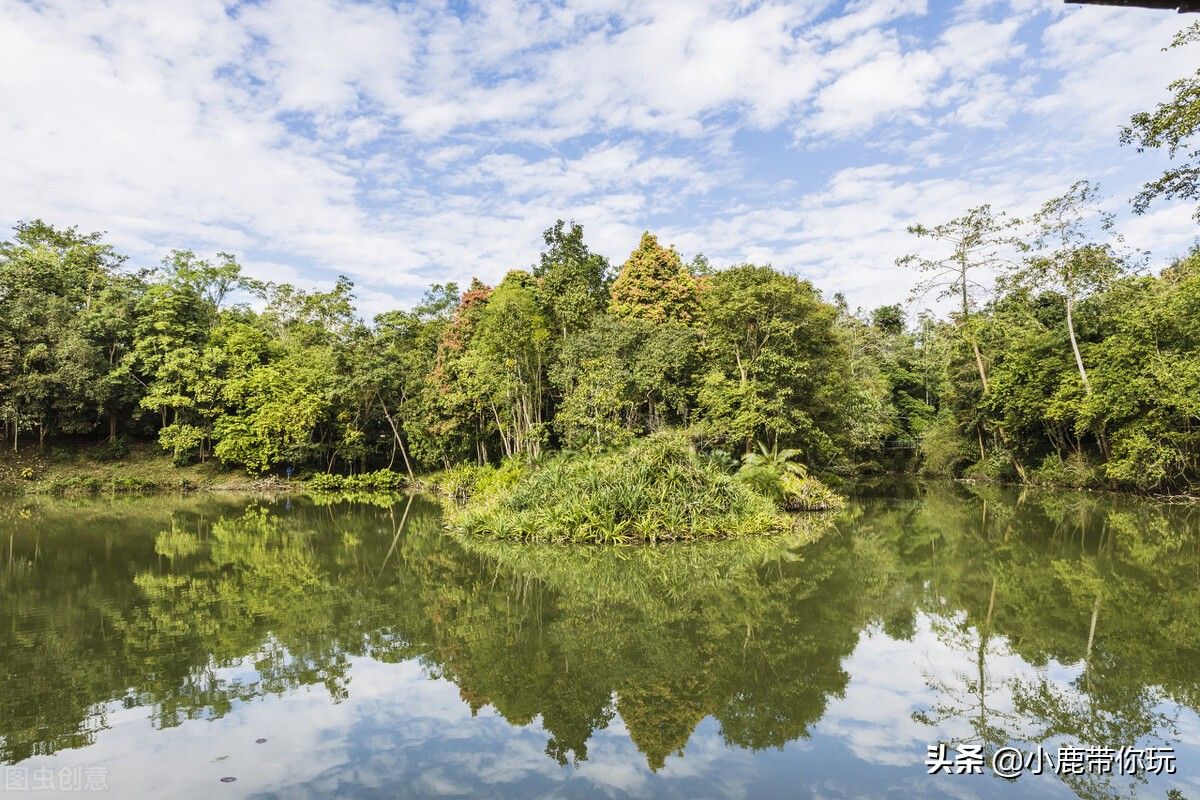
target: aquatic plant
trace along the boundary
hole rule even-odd
[[[448,522],[453,529],[471,534],[504,539],[613,544],[749,536],[789,530],[795,521],[766,496],[715,467],[694,448],[684,433],[665,430],[634,442],[623,449],[596,455],[559,455],[522,475],[514,469],[504,479],[478,480],[476,490],[463,506],[448,510]]]

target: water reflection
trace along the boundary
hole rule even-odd
[[[6,560],[0,578],[0,761],[7,764],[105,763],[134,748],[159,748],[166,764],[180,741],[216,743],[256,726],[323,732],[291,753],[321,762],[333,738],[341,749],[319,775],[298,781],[274,761],[238,768],[262,773],[229,791],[371,796],[402,784],[413,794],[607,793],[709,795],[799,794],[802,784],[824,793],[1130,796],[1196,796],[1200,783],[1200,537],[1196,511],[1097,496],[936,487],[867,493],[838,518],[814,545],[806,537],[620,550],[464,542],[442,535],[436,506],[422,498],[377,505],[187,500],[15,506],[5,513]],[[983,745],[1175,745],[1181,773],[1149,781],[1118,776],[1000,779],[924,775],[925,745],[940,741]],[[176,769],[177,787],[203,794],[227,762],[209,760]],[[636,750],[642,767],[621,766],[624,749]]]

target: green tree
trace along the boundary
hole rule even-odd
[[[1169,199],[1200,200],[1200,153],[1193,138],[1200,123],[1200,68],[1195,73],[1178,79],[1167,86],[1172,96],[1167,102],[1159,103],[1155,109],[1134,114],[1129,124],[1121,129],[1120,143],[1135,145],[1138,151],[1165,149],[1170,160],[1180,159],[1178,165],[1167,168],[1158,179],[1148,182],[1132,200],[1135,213],[1144,213],[1155,199],[1162,197]],[[1200,40],[1200,23],[1194,23],[1178,33],[1169,48],[1181,48]],[[1200,205],[1193,216],[1200,221]]]
[[[970,209],[961,216],[930,228],[921,224],[909,226],[908,231],[921,238],[930,239],[949,251],[930,257],[911,253],[896,260],[897,265],[916,269],[924,275],[914,291],[921,294],[937,289],[940,297],[953,297],[957,302],[960,326],[972,350],[982,388],[986,393],[988,386],[987,370],[972,323],[972,314],[977,304],[977,295],[988,288],[979,277],[1005,264],[1005,250],[1014,244],[1008,233],[1010,224],[1003,213],[995,214],[988,204]]]
[[[1009,280],[1019,285],[1026,285],[1034,289],[1060,292],[1064,299],[1068,337],[1084,390],[1089,396],[1092,391],[1078,342],[1074,320],[1075,309],[1081,298],[1106,286],[1122,272],[1123,264],[1110,243],[1095,241],[1093,237],[1112,237],[1120,241],[1114,232],[1114,217],[1102,209],[1099,188],[1086,181],[1078,181],[1063,194],[1047,201],[1029,220],[1030,231],[1028,247],[1032,252],[1022,266],[1010,271]]]
[[[593,318],[604,310],[608,303],[608,290],[610,266],[606,258],[589,250],[583,239],[583,227],[571,221],[569,227],[560,219],[542,234],[547,249],[541,255],[539,264],[533,268],[533,275],[539,279],[538,290],[561,336],[566,337],[570,332],[584,328]]]
[[[698,365],[698,335],[693,328],[679,324],[660,324],[638,317],[602,315],[590,327],[569,336],[561,346],[549,377],[562,399],[556,410],[555,425],[567,446],[582,449],[600,449],[625,443],[630,437],[669,425],[686,425],[693,403],[694,375]]]
[[[642,235],[640,243],[623,265],[611,288],[610,313],[622,316],[637,316],[656,322],[690,323],[695,319],[698,307],[696,281],[682,263],[678,253],[672,248],[662,248],[655,236],[647,232]]]
[[[100,352],[105,336],[93,327],[108,297],[107,292],[124,260],[108,245],[101,242],[101,233],[82,234],[75,228],[58,229],[40,220],[15,225],[13,240],[0,244],[0,398],[15,452],[22,430],[38,429],[40,444],[50,432],[65,430],[77,431],[93,422],[110,397],[105,395],[105,383],[115,379],[116,360],[103,360]]]
[[[548,316],[537,302],[536,281],[528,273],[512,270],[490,295],[481,310],[463,361],[466,388],[491,413],[506,457],[518,454],[533,458],[538,456],[546,440],[546,372],[549,362],[552,330]]]
[[[749,453],[756,439],[799,447],[808,460],[827,464],[846,453],[848,429],[847,409],[840,404],[849,386],[842,366],[849,355],[835,328],[837,310],[822,301],[811,284],[767,267],[743,265],[718,272],[709,279],[701,296],[706,368],[697,398],[705,419],[726,440],[739,444]]]

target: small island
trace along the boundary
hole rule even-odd
[[[842,506],[842,499],[789,459],[792,454],[766,450],[748,455],[740,469],[729,473],[720,458],[702,454],[683,431],[660,431],[618,450],[594,455],[558,455],[532,470],[516,464],[482,472],[465,503],[449,511],[449,527],[463,533],[493,538],[532,541],[612,544],[744,537],[793,530],[798,524],[790,510],[825,510]]]

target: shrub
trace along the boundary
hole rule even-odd
[[[1002,448],[994,447],[985,458],[974,463],[963,472],[963,477],[972,480],[997,483],[1013,483],[1019,481],[1019,476],[1016,471],[1011,453]]]
[[[497,538],[600,543],[718,538],[763,534],[790,528],[793,521],[765,496],[709,464],[680,432],[664,431],[636,441],[623,449],[599,455],[560,455],[548,460],[542,467],[528,471],[506,466],[485,479],[476,478],[476,490],[464,507],[449,511],[451,527],[466,533]]]
[[[806,475],[802,476],[792,472],[781,472],[776,468],[762,464],[747,463],[735,475],[738,481],[750,487],[758,493],[771,499],[778,507],[788,511],[816,511],[836,509],[844,506],[844,499],[817,479]]]
[[[403,474],[385,469],[378,471],[349,476],[343,480],[343,490],[357,492],[396,492],[403,489],[405,481]]]
[[[838,509],[845,506],[844,498],[815,478],[808,476],[802,478],[786,472],[780,480],[784,497],[783,507],[790,511],[818,511]]]
[[[1064,460],[1055,452],[1046,456],[1038,467],[1030,473],[1029,478],[1032,483],[1061,487],[1080,488],[1091,486],[1096,483],[1096,472],[1081,453],[1072,453]]]
[[[377,471],[348,476],[324,473],[313,474],[307,481],[307,487],[310,492],[322,494],[353,493],[361,494],[395,493],[404,489],[405,479],[402,474],[391,470],[383,469]]]
[[[457,500],[465,500],[473,493],[477,481],[490,467],[467,463],[463,463],[446,470],[428,476],[421,482],[425,487],[435,492]]]
[[[922,459],[922,471],[929,474],[944,475],[956,475],[971,461],[974,452],[969,441],[959,431],[951,413],[945,410],[922,433],[920,441],[920,451]]]
[[[96,460],[103,462],[110,462],[119,461],[125,458],[129,455],[130,450],[128,441],[122,437],[118,437],[114,439],[109,440],[95,448],[94,453]]]
[[[342,490],[344,483],[344,476],[334,474],[322,473],[316,473],[307,481],[307,486],[310,491],[321,493],[334,493]]]

